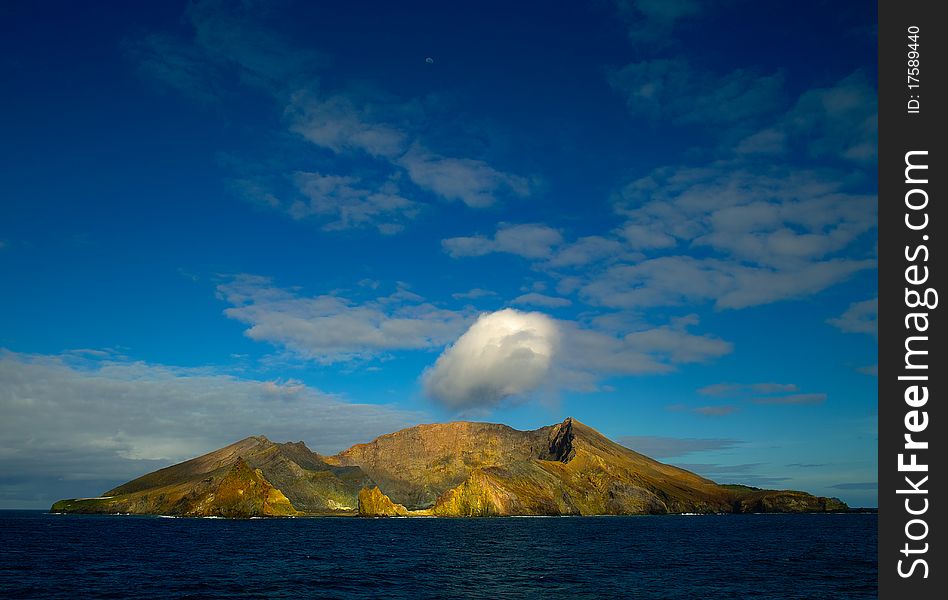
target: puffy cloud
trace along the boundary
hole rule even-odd
[[[351,403],[295,381],[261,381],[228,375],[209,368],[185,368],[131,361],[107,352],[74,352],[55,356],[20,354],[0,349],[0,506],[45,507],[58,498],[96,495],[125,480],[231,443],[250,435],[263,434],[277,441],[305,440],[315,450],[328,454],[422,420],[423,415],[380,405]]]
[[[531,259],[543,259],[551,256],[556,246],[562,243],[562,235],[558,230],[542,224],[524,224],[514,225],[501,223],[493,237],[479,236],[448,238],[442,241],[442,246],[449,255],[455,258],[484,255],[495,252],[508,253]]]
[[[339,295],[328,294],[312,297],[305,297],[274,286],[269,278],[242,274],[218,286],[218,293],[233,306],[225,310],[225,316],[250,325],[244,334],[249,338],[278,345],[304,358],[324,363],[370,358],[395,350],[427,349],[442,346],[456,337],[470,320],[466,314],[439,308],[404,289],[386,297],[382,297],[359,304]]]
[[[830,324],[845,332],[854,333],[863,333],[873,335],[877,335],[878,331],[878,298],[874,298],[868,300],[852,303],[843,314],[838,317],[826,320]]]
[[[426,394],[447,406],[456,409],[484,408],[494,406],[506,398],[530,393],[543,385],[550,370],[560,342],[558,327],[552,319],[540,313],[504,309],[496,312],[483,315],[440,356],[432,367],[423,374],[423,382]]]
[[[483,315],[451,346],[423,376],[424,387],[430,397],[453,409],[481,409],[493,407],[509,396],[523,396],[542,388],[551,391],[562,389],[594,391],[600,378],[613,375],[636,375],[668,373],[680,364],[705,362],[729,353],[733,348],[730,343],[715,337],[691,334],[686,329],[698,321],[692,317],[680,319],[668,325],[641,329],[622,335],[581,325],[574,321],[552,319],[540,313],[525,313],[511,308]]]

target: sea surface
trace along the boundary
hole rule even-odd
[[[873,514],[668,516],[457,519],[383,519],[331,518],[230,520],[116,516],[55,515],[40,511],[0,511],[0,598],[407,598],[624,598],[719,598],[790,599],[875,598],[877,593],[877,516]]]

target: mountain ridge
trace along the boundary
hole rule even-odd
[[[157,514],[231,517],[345,515],[378,516],[479,516],[782,512],[820,512],[849,510],[841,500],[790,490],[766,490],[736,485],[722,485],[684,469],[658,461],[616,443],[571,416],[559,423],[524,432],[502,424],[467,421],[423,424],[390,432],[327,457],[312,451],[302,442],[274,443],[264,436],[252,436],[195,458],[147,474],[116,487],[97,498],[61,500],[53,505],[52,512]]]

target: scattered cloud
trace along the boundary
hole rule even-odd
[[[279,346],[302,358],[326,364],[357,359],[368,359],[396,350],[430,349],[442,346],[455,338],[469,322],[468,314],[439,308],[402,287],[393,294],[357,303],[338,294],[327,294],[309,297],[276,287],[270,278],[250,275],[239,275],[217,287],[220,297],[232,305],[224,311],[226,317],[251,325],[244,333],[247,337]]]
[[[620,436],[616,441],[627,447],[650,457],[660,459],[683,456],[690,454],[711,451],[729,450],[740,446],[742,442],[730,439],[700,438],[683,438],[656,436]]]
[[[598,389],[596,383],[602,376],[662,374],[674,371],[679,364],[705,363],[729,353],[734,349],[731,343],[713,336],[692,334],[687,329],[698,322],[694,320],[683,320],[662,326],[642,328],[623,335],[617,335],[611,329],[601,329],[586,327],[572,321],[558,321],[566,347],[571,351],[562,355],[557,362],[560,369],[555,378],[562,386],[576,389],[593,390]]]
[[[582,237],[571,243],[561,245],[554,254],[547,262],[546,266],[554,268],[567,267],[578,267],[607,259],[619,260],[627,251],[623,244],[616,240],[600,236],[587,236]]]
[[[765,383],[739,384],[737,383],[718,383],[702,387],[697,390],[699,394],[711,396],[730,397],[741,396],[751,394],[767,394],[790,393],[798,391],[798,386],[794,384],[787,384],[767,382]]]
[[[449,238],[442,241],[442,247],[453,258],[480,256],[495,252],[508,253],[531,259],[541,259],[551,257],[555,247],[562,243],[562,235],[558,230],[542,224],[520,224],[516,225],[501,223],[493,237],[479,236]]]
[[[405,168],[410,178],[416,185],[448,200],[458,200],[470,207],[477,208],[487,207],[495,203],[500,196],[507,193],[522,197],[529,195],[531,188],[530,182],[525,178],[500,171],[482,160],[466,158],[455,158],[443,156],[415,147],[400,158],[397,163]]]
[[[795,384],[766,382],[749,384],[733,383],[721,383],[705,386],[696,390],[700,395],[728,398],[739,398],[757,404],[769,404],[773,405],[784,404],[820,404],[826,401],[828,395],[824,393],[798,393],[799,387]]]
[[[683,20],[698,16],[701,12],[702,4],[695,0],[616,0],[615,4],[618,14],[628,25],[628,37],[633,43],[652,46],[656,45],[661,46],[672,44],[671,33],[675,25]]]
[[[667,118],[682,123],[708,125],[739,125],[772,113],[779,108],[782,100],[783,77],[779,74],[763,75],[752,70],[738,69],[724,75],[719,75],[692,67],[685,58],[648,60],[632,63],[608,73],[608,82],[625,97],[629,109],[632,114],[651,119]]]
[[[873,376],[878,376],[878,363],[873,365],[864,366],[858,368],[857,371],[863,374]]]
[[[751,134],[733,145],[735,154],[742,157],[771,159],[793,152],[797,152],[812,159],[849,164],[864,167],[872,165],[877,156],[877,91],[865,72],[857,71],[827,87],[811,89],[801,95],[794,107],[770,125]]]
[[[858,272],[876,266],[875,260],[834,259],[803,264],[790,269],[747,266],[733,261],[685,256],[668,256],[646,260],[633,265],[625,264],[613,266],[579,284],[579,294],[587,301],[594,305],[618,308],[691,305],[713,302],[716,309],[738,309],[811,295],[842,281]]]
[[[396,183],[390,180],[377,189],[360,188],[358,178],[300,172],[295,177],[298,188],[306,199],[294,201],[288,208],[288,212],[294,219],[303,219],[311,217],[328,217],[332,220],[322,226],[324,230],[338,230],[369,225],[377,227],[381,233],[391,234],[400,231],[404,226],[399,222],[415,218],[420,211],[421,204],[402,197]]]
[[[556,297],[534,292],[531,292],[517,297],[511,301],[512,304],[521,305],[528,305],[551,308],[562,308],[572,305],[572,301],[566,298]]]
[[[803,394],[796,394],[761,397],[751,399],[751,402],[758,404],[781,405],[794,405],[817,404],[823,404],[827,399],[827,394],[823,393],[805,393]]]
[[[692,412],[700,415],[710,417],[719,417],[728,415],[738,411],[738,407],[731,405],[711,405],[694,408]]]
[[[448,407],[458,410],[489,408],[512,396],[519,396],[536,390],[543,385],[550,370],[560,342],[559,331],[555,321],[540,313],[525,313],[510,308],[492,313],[481,315],[474,324],[451,345],[424,374],[422,380],[427,395]]]
[[[361,151],[371,156],[393,160],[406,151],[410,137],[398,127],[376,120],[372,112],[372,103],[362,101],[358,107],[354,99],[341,94],[324,97],[298,91],[287,111],[291,130],[310,142],[339,154]]]
[[[878,334],[878,298],[874,298],[868,300],[852,303],[843,314],[838,317],[826,320],[830,324],[845,332],[852,333],[862,333],[874,336]]]
[[[879,487],[877,482],[857,482],[853,483],[842,483],[829,486],[830,488],[844,490],[875,490]]]
[[[285,156],[260,160],[260,173],[235,175],[234,189],[239,196],[299,220],[316,219],[326,231],[373,227],[383,234],[396,233],[419,214],[426,194],[480,209],[507,197],[529,196],[534,184],[527,178],[504,171],[481,156],[453,156],[430,148],[422,140],[427,110],[437,110],[419,99],[398,99],[381,91],[351,90],[329,86],[320,77],[330,58],[295,42],[293,36],[271,24],[270,11],[234,0],[208,1],[189,4],[185,17],[192,31],[186,36],[152,33],[127,41],[127,54],[147,78],[207,104],[226,105],[231,95],[248,86],[270,98],[282,113],[283,126],[300,137],[290,140],[276,127],[265,135],[296,147],[283,151]],[[329,150],[333,156],[311,158],[312,146]],[[355,169],[354,158],[370,158]]]
[[[0,440],[0,504],[7,506],[48,506],[58,497],[95,495],[123,481],[252,435],[263,434],[277,441],[305,440],[319,452],[330,453],[422,420],[422,415],[384,405],[351,403],[295,381],[261,381],[231,376],[208,368],[182,368],[118,358],[113,353],[95,354],[33,355],[0,350]],[[16,480],[29,483],[21,489],[12,483]]]
[[[452,297],[456,299],[477,299],[487,297],[495,297],[498,295],[496,292],[479,288],[473,288],[466,292],[461,292],[452,294]]]
[[[734,483],[761,487],[765,488],[772,487],[780,487],[791,478],[761,475],[755,472],[766,465],[762,463],[750,463],[731,465],[730,464],[678,464],[677,466],[722,483]]]
[[[775,166],[754,168],[734,163],[719,163],[706,167],[659,168],[649,175],[631,182],[622,189],[616,200],[616,209],[629,218],[629,224],[665,232],[679,241],[707,247],[722,254],[753,264],[786,269],[799,268],[805,263],[823,258],[847,247],[859,237],[875,227],[877,202],[874,194],[846,193],[847,176],[842,173]]]

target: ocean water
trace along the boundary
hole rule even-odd
[[[96,598],[524,598],[719,598],[790,599],[875,598],[877,593],[877,516],[868,514],[671,516],[461,519],[375,519],[341,518],[224,520],[118,516],[53,515],[38,511],[0,511],[0,598]]]

